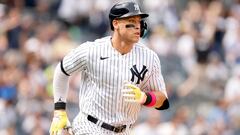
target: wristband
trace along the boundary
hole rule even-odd
[[[54,109],[57,110],[65,110],[66,108],[66,103],[64,102],[56,102],[54,105]]]
[[[151,95],[149,93],[145,93],[147,97],[146,96],[146,100],[144,104],[142,105],[146,105],[145,106],[151,103],[152,99]]]
[[[147,95],[146,102],[142,105],[148,106],[146,107],[151,107],[155,105],[156,103],[156,97],[154,93],[153,92],[149,92],[145,94]]]

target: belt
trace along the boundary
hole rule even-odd
[[[104,122],[101,123],[103,124],[98,125],[103,128],[114,132],[117,133],[123,132],[126,128],[128,126],[124,125],[116,127],[111,125]],[[88,120],[95,124],[97,124],[99,120],[96,118],[90,115],[88,115],[87,118]]]

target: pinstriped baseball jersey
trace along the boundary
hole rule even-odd
[[[65,56],[63,60],[63,67],[67,74],[71,75],[76,72],[80,72],[81,76],[79,98],[79,106],[81,111],[85,113],[93,116],[104,122],[108,123],[114,126],[126,124],[131,124],[135,122],[141,107],[138,103],[134,103],[124,102],[121,91],[125,80],[139,87],[144,91],[161,90],[167,96],[165,89],[165,84],[161,72],[160,67],[160,63],[159,59],[155,53],[146,47],[137,42],[129,53],[123,55],[113,48],[111,42],[111,37],[103,37],[105,38],[98,39],[93,42],[85,42]]]

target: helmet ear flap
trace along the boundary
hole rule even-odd
[[[140,37],[144,37],[146,33],[147,27],[147,23],[143,20],[140,21],[140,26],[141,30],[140,33]]]

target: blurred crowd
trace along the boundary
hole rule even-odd
[[[170,102],[170,109],[163,111],[159,111],[143,108],[136,124],[133,129],[133,134],[140,135],[240,135],[240,100],[240,0],[180,0],[136,0],[141,6],[143,10],[150,14],[147,20],[149,29],[145,37],[140,41],[158,54],[161,62],[161,68],[165,81]],[[111,34],[109,27],[108,13],[110,8],[117,0],[1,0],[0,7],[0,135],[39,135],[48,134],[49,127],[51,122],[53,109],[52,86],[52,81],[54,69],[59,60],[61,60],[65,54],[78,45],[88,40],[92,41],[95,39]],[[71,77],[69,89],[67,110],[71,121],[78,112],[78,94],[79,74]]]

